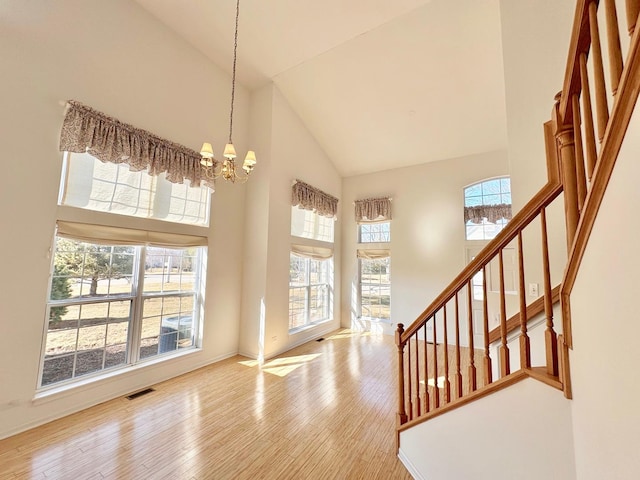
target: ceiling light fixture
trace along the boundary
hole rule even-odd
[[[232,140],[233,118],[235,94],[236,65],[237,55],[238,24],[239,14],[239,0],[237,0],[236,8],[235,29],[233,59],[232,80],[231,99],[228,142],[225,146],[222,163],[215,159],[211,143],[203,143],[200,153],[202,158],[200,162],[207,177],[214,179],[222,176],[224,179],[233,183],[243,183],[247,181],[256,163],[255,151],[248,151],[242,166],[245,173],[239,175],[236,169],[235,161],[236,153]]]

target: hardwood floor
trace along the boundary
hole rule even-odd
[[[260,366],[254,361],[238,356],[154,386],[155,391],[132,400],[119,398],[7,439],[0,441],[0,478],[7,479],[291,479],[412,479],[395,455],[396,375],[396,348],[392,336],[353,333],[342,329],[320,342],[310,342]]]

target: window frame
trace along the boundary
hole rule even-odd
[[[290,235],[294,238],[320,242],[329,244],[333,244],[335,240],[335,218],[323,216],[314,211],[304,209],[298,206],[291,206],[291,228]],[[296,216],[298,222],[302,221],[302,229],[296,229]],[[325,228],[330,231],[325,232]],[[304,216],[304,219],[299,217]]]
[[[85,295],[55,300],[51,299],[52,282],[54,275],[56,246],[57,238],[66,238],[54,234],[50,269],[51,275],[47,295],[45,321],[39,365],[37,387],[36,392],[42,392],[59,388],[71,387],[82,383],[87,380],[103,378],[108,375],[150,362],[171,358],[200,349],[202,343],[201,328],[202,312],[204,305],[202,290],[204,286],[206,247],[162,247],[154,245],[126,245],[134,249],[131,279],[131,288],[129,293],[107,294],[101,297]],[[102,368],[78,375],[76,373],[77,358],[83,351],[78,349],[78,338],[75,350],[60,355],[74,358],[70,378],[43,384],[47,351],[47,339],[50,332],[49,326],[51,309],[55,307],[79,307],[103,303],[110,306],[113,302],[129,302],[129,314],[127,322],[127,334],[124,361],[109,367],[106,366],[106,354],[108,329],[104,335]],[[158,298],[177,298],[193,297],[193,307],[191,311],[191,345],[181,348],[178,344],[180,334],[179,327],[176,333],[176,348],[160,353],[162,325],[165,316],[161,314],[159,323],[160,327],[157,337],[158,343],[156,354],[143,357],[140,355],[143,341],[149,337],[141,337],[144,319],[144,304],[146,300]],[[145,292],[144,286],[146,273],[145,264],[147,253],[150,248],[157,248],[185,251],[189,248],[195,248],[197,260],[193,263],[194,273],[193,286],[192,290],[160,292],[155,291]],[[124,245],[119,245],[68,239],[97,246],[109,246],[113,256],[113,249]],[[79,338],[83,318],[79,315],[76,330]],[[110,326],[112,317],[108,316],[105,321],[94,326]],[[99,348],[85,350],[85,352],[100,350]],[[182,316],[183,311],[179,311],[178,315]],[[170,313],[169,318],[176,316]],[[81,279],[85,277],[69,277]]]
[[[333,287],[332,280],[334,265],[334,256],[322,259],[306,257],[290,251],[290,267],[294,257],[304,260],[305,267],[304,278],[304,285],[291,285],[291,273],[289,283],[289,317],[288,324],[289,332],[292,333],[333,319],[332,308]],[[291,307],[292,301],[292,290],[304,289],[305,293],[304,306],[304,324],[292,326],[292,311]],[[313,309],[311,306],[312,300],[312,288],[323,289],[323,307],[324,313],[323,317],[312,319],[311,313]],[[321,282],[311,283],[311,262],[318,262],[318,267],[323,269],[323,273],[318,275],[325,278],[325,282]]]
[[[126,162],[120,163],[103,162],[89,153],[64,152],[58,199],[58,206],[139,219],[145,219],[206,228],[210,225],[212,190],[206,186],[190,186],[187,182],[180,184],[170,183],[163,174],[152,176],[146,170],[132,171]],[[94,185],[112,184],[111,201],[92,197]],[[116,201],[117,193],[123,189],[136,193],[136,203],[124,203]],[[83,170],[91,170],[92,176],[89,182],[84,184],[84,190],[90,189],[82,194],[83,186],[70,188],[74,178],[82,178]],[[110,170],[114,177],[103,177],[95,173],[96,167]],[[118,209],[113,205],[121,205],[131,210],[144,210],[147,214],[136,214]],[[198,214],[188,213],[188,205],[196,205]],[[109,203],[109,208],[98,208],[90,203]],[[189,198],[189,194],[195,192],[201,199]],[[81,198],[88,203],[80,205],[76,202]],[[146,202],[140,202],[140,196],[148,197]],[[197,221],[189,221],[188,218],[197,218]],[[77,163],[73,166],[73,156]],[[93,159],[93,163],[89,165],[89,159]]]
[[[357,235],[359,244],[367,244],[383,243],[387,244],[391,242],[391,220],[384,220],[386,221],[372,222],[359,222]],[[363,227],[371,227],[372,231],[368,232],[363,232]],[[369,234],[370,239],[366,240],[363,240],[363,233]],[[386,225],[387,231],[382,231]],[[373,239],[375,235],[379,236],[377,239]],[[374,230],[380,230],[378,231],[373,231]]]
[[[481,191],[480,195],[472,195],[471,198],[480,198],[482,202],[476,206],[483,206],[500,205],[495,203],[484,203],[485,196],[499,196],[502,201],[504,195],[508,195],[509,199],[508,203],[504,202],[504,204],[512,205],[510,175],[495,176],[497,177],[486,178],[463,187],[463,209],[474,205],[467,205],[467,191],[474,187],[480,187]],[[484,242],[489,241],[496,237],[499,232],[505,227],[509,220],[505,219],[501,219],[496,223],[490,223],[485,219],[479,224],[470,224],[464,221],[464,240],[470,242],[475,242],[479,241]],[[500,191],[497,193],[484,193],[484,185],[496,180],[509,180],[509,187],[508,191],[503,191],[502,186],[502,182],[500,182]],[[482,230],[482,238],[469,238],[469,226],[474,226]],[[487,234],[487,229],[488,225],[493,230],[493,234]]]
[[[391,258],[391,254],[380,258],[358,258],[358,314],[360,319],[378,322],[391,323],[391,274],[390,270]],[[367,286],[371,287],[375,286],[379,286],[381,291],[383,287],[387,287],[389,291],[389,317],[371,316],[367,316],[363,315],[364,306],[363,301],[363,286]],[[375,283],[371,282],[363,282],[363,267],[365,262],[375,262],[381,260],[386,260],[388,263],[388,282],[386,283],[379,282]],[[381,304],[382,294],[377,296],[380,300],[379,306]],[[372,304],[370,303],[365,304],[371,309]]]

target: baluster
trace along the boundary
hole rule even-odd
[[[574,139],[576,170],[577,194],[578,208],[581,213],[586,196],[586,182],[581,127],[580,103],[578,94],[574,94],[571,99],[572,101],[573,119]]]
[[[421,415],[420,383],[419,355],[420,351],[419,344],[419,337],[416,331],[415,337],[415,341],[416,345],[415,348],[415,392],[414,403],[416,411],[416,417],[420,417]]]
[[[587,65],[587,54],[584,52],[580,54],[579,60],[583,108],[584,114],[585,136],[585,141],[587,165],[587,175],[590,182],[594,170],[597,158],[597,150],[595,138],[595,131],[588,74]]]
[[[492,365],[489,348],[489,327],[488,306],[487,289],[486,285],[487,281],[486,272],[486,266],[482,266],[483,282],[483,305],[484,351],[484,359],[483,363],[484,371],[484,377],[485,385],[492,383]]]
[[[518,246],[519,268],[519,279],[520,321],[521,331],[519,339],[520,345],[520,365],[522,369],[531,368],[530,349],[530,340],[527,333],[527,315],[526,294],[525,285],[524,262],[523,254],[522,233],[520,230],[518,233]]]
[[[546,211],[543,206],[540,213],[542,232],[542,244],[544,284],[544,302],[546,322],[545,339],[545,345],[547,373],[554,376],[558,376],[558,357],[556,332],[554,331],[553,316],[553,306],[549,254],[546,219]]]
[[[443,307],[443,319],[444,341],[443,345],[444,367],[444,374],[445,378],[444,383],[444,399],[445,403],[449,403],[451,400],[450,388],[449,371],[448,342],[447,310],[446,301]]]
[[[596,2],[592,1],[589,5],[589,18],[591,38],[591,56],[593,60],[593,68],[595,79],[596,115],[597,115],[598,135],[599,141],[602,142],[608,121],[608,110],[602,53],[599,32],[597,16],[597,7]]]
[[[572,125],[566,125],[562,123],[559,108],[559,103],[557,102],[554,107],[553,114],[553,121],[555,128],[555,135],[557,143],[562,175],[562,181],[564,192],[564,200],[566,229],[567,245],[568,252],[570,251],[577,228],[579,215],[578,207],[574,139]],[[558,94],[555,100],[559,100],[560,94]]]
[[[407,369],[407,377],[408,389],[407,396],[408,410],[408,414],[409,420],[413,420],[413,415],[412,390],[412,380],[411,357],[412,359],[411,352],[411,337],[407,341],[407,350],[408,354]]]
[[[462,396],[462,379],[461,370],[460,347],[459,317],[458,291],[455,295],[455,336],[456,352],[455,356],[456,366],[455,382],[456,386],[456,393],[458,399]]]
[[[626,7],[627,17],[628,31],[630,36],[633,35],[634,30],[640,11],[640,0],[626,0]]]
[[[557,346],[559,354],[559,362],[560,366],[559,371],[560,371],[559,378],[562,384],[565,398],[570,399],[572,398],[572,394],[571,379],[569,365],[569,354],[568,349],[564,341],[564,336],[562,335],[558,335]]]
[[[424,334],[424,367],[425,389],[424,408],[424,412],[427,413],[430,411],[429,386],[428,382],[429,382],[428,356],[428,352],[427,345],[428,347],[427,336],[427,322],[425,322],[423,336]]]
[[[404,331],[404,325],[400,322],[397,327],[395,339],[398,350],[398,370],[399,368],[398,377],[398,403],[397,424],[402,425],[407,422],[407,415],[405,409],[405,398],[404,394],[405,390],[404,379],[404,343],[400,340]]]
[[[433,347],[434,357],[433,361],[434,379],[434,399],[433,397],[434,408],[438,408],[440,404],[439,398],[438,375],[438,363],[437,340],[437,327],[436,316],[434,313],[433,320]]]
[[[469,351],[469,363],[468,373],[469,379],[468,383],[469,387],[469,392],[475,391],[477,387],[475,360],[474,338],[473,325],[473,315],[472,302],[473,298],[472,281],[471,278],[468,282],[468,319]]]
[[[616,95],[623,68],[623,64],[620,41],[617,13],[615,4],[615,0],[605,0],[605,13],[607,28],[607,41],[609,53],[610,74],[612,90],[613,95]]]
[[[504,271],[503,252],[500,248],[499,255],[499,273],[500,295],[500,322],[501,336],[500,357],[500,365],[501,377],[503,377],[510,374],[510,368],[509,349],[507,343],[506,305],[504,278]]]

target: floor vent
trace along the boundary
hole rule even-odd
[[[152,392],[155,391],[153,388],[148,388],[143,390],[142,390],[127,396],[126,397],[127,399],[132,400]]]
[[[324,338],[322,337],[320,338],[319,338],[315,341],[319,342],[324,341]]]

